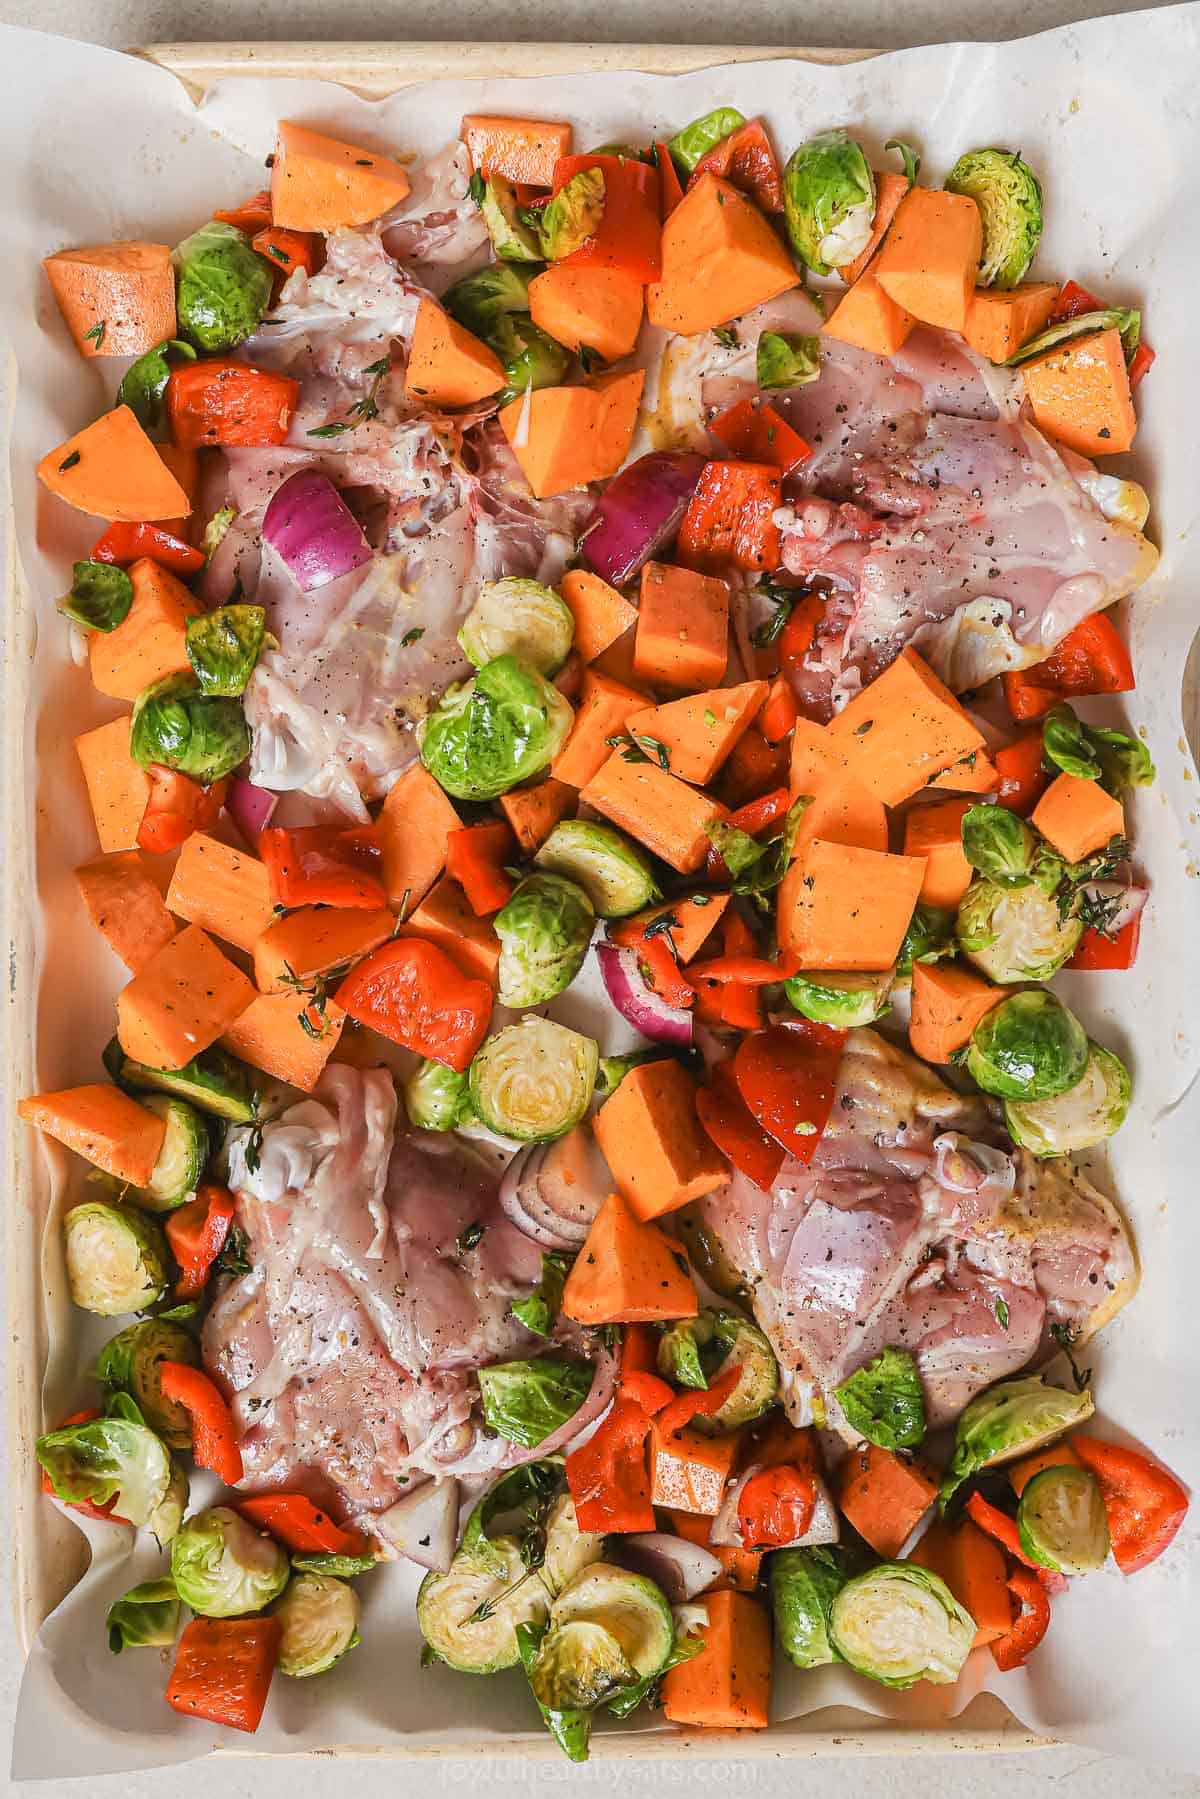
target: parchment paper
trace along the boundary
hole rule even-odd
[[[95,847],[70,735],[115,713],[68,658],[68,633],[52,606],[95,527],[38,491],[32,470],[41,453],[95,415],[113,379],[111,366],[77,359],[40,275],[39,258],[62,245],[138,235],[173,243],[210,214],[259,186],[277,117],[292,117],[386,149],[430,152],[454,135],[464,109],[572,117],[580,143],[663,135],[720,102],[763,113],[784,153],[812,130],[846,122],[878,156],[891,135],[916,142],[935,181],[963,148],[990,143],[1020,147],[1046,183],[1048,228],[1036,273],[1076,277],[1118,303],[1141,303],[1159,360],[1139,396],[1140,437],[1129,469],[1150,488],[1161,569],[1128,608],[1140,686],[1123,712],[1149,740],[1160,779],[1131,806],[1136,855],[1154,890],[1135,973],[1077,976],[1066,992],[1096,1035],[1126,1056],[1135,1071],[1135,1108],[1112,1150],[1112,1181],[1134,1222],[1144,1267],[1143,1290],[1094,1354],[1104,1431],[1123,1429],[1200,1485],[1200,1336],[1195,1327],[1200,1211],[1197,1201],[1200,962],[1200,821],[1180,691],[1197,621],[1197,430],[1200,413],[1199,246],[1194,177],[1200,162],[1200,8],[1184,6],[1085,24],[1019,43],[916,49],[841,68],[772,62],[675,77],[629,75],[443,84],[372,104],[320,83],[239,81],[218,87],[198,114],[170,75],[103,49],[10,29],[0,33],[4,102],[0,109],[0,308],[8,334],[13,536],[21,570],[8,621],[10,645],[30,656],[24,839],[8,856],[37,858],[36,967],[17,966],[16,982],[36,1020],[36,1064],[13,1074],[47,1087],[94,1078],[122,972],[85,930],[69,871]],[[993,1688],[1026,1726],[1063,1738],[1200,1770],[1199,1520],[1154,1568],[1127,1582],[1113,1569],[1074,1583],[1028,1671],[999,1678],[984,1651],[956,1688],[892,1693],[837,1670],[779,1673],[775,1708],[781,1720],[839,1703],[914,1724],[955,1717],[981,1684]],[[21,1778],[124,1770],[191,1759],[231,1736],[175,1716],[161,1700],[167,1670],[153,1650],[110,1657],[101,1627],[104,1606],[159,1558],[102,1532],[90,1573],[40,1630],[22,1690],[12,1771]],[[364,1581],[364,1644],[334,1672],[310,1683],[277,1679],[255,1751],[446,1744],[460,1753],[542,1740],[519,1677],[477,1680],[419,1667],[410,1575],[391,1569]],[[94,1341],[65,1300],[57,1232],[40,1229],[62,1209],[67,1157],[41,1149],[37,1181],[14,1197],[12,1252],[23,1268],[42,1253],[50,1352],[44,1392],[48,1417],[75,1401]],[[42,1319],[16,1320],[32,1355]]]

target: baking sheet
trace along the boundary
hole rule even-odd
[[[720,100],[764,113],[782,147],[827,124],[849,122],[878,155],[891,134],[917,141],[935,178],[964,146],[1017,143],[1046,179],[1049,221],[1040,267],[1145,303],[1160,362],[1141,394],[1142,433],[1130,467],[1154,495],[1151,529],[1164,549],[1158,575],[1128,607],[1140,689],[1124,712],[1152,745],[1161,779],[1133,803],[1134,841],[1154,891],[1137,976],[1076,976],[1074,997],[1092,1031],[1128,1056],[1135,1070],[1136,1110],[1113,1148],[1112,1177],[1135,1223],[1145,1270],[1143,1295],[1115,1324],[1095,1360],[1104,1418],[1165,1455],[1192,1485],[1200,1475],[1196,1342],[1189,1314],[1189,1280],[1200,1242],[1192,1191],[1200,1131],[1194,1094],[1200,1037],[1188,1009],[1200,988],[1196,933],[1200,822],[1181,686],[1194,628],[1194,422],[1200,397],[1200,353],[1189,315],[1198,275],[1192,176],[1199,148],[1200,9],[1189,6],[1073,27],[1019,44],[941,46],[833,68],[781,61],[675,76],[603,72],[585,79],[449,81],[374,103],[299,79],[218,84],[199,113],[163,71],[90,47],[8,29],[0,37],[10,96],[0,120],[7,254],[0,271],[0,312],[7,329],[11,484],[5,557],[15,558],[6,727],[14,736],[28,682],[24,773],[13,745],[6,885],[16,978],[6,1060],[20,1087],[93,1079],[122,971],[82,931],[69,870],[95,848],[68,736],[115,713],[71,664],[53,599],[94,530],[36,490],[32,468],[43,450],[89,419],[103,402],[103,365],[80,365],[39,278],[38,258],[65,243],[141,234],[175,242],[222,200],[256,187],[280,115],[388,146],[425,152],[441,145],[465,108],[568,114],[585,142],[671,129]],[[1189,1617],[1199,1598],[1194,1524],[1162,1562],[1127,1585],[1114,1570],[1075,1584],[1032,1668],[995,1684],[1028,1729],[1182,1766],[1200,1768],[1199,1651]],[[314,1687],[279,1681],[254,1751],[278,1753],[331,1746],[456,1753],[546,1750],[515,1676],[480,1682],[418,1668],[409,1576],[392,1569],[366,1583],[365,1647]],[[220,1734],[168,1712],[153,1651],[110,1658],[99,1622],[106,1600],[140,1575],[109,1531],[87,1577],[39,1632],[17,1718],[13,1773],[22,1778],[167,1764],[206,1752]],[[11,1264],[22,1345],[16,1397],[27,1457],[46,1337],[45,1412],[59,1415],[76,1395],[88,1351],[65,1299],[56,1233],[43,1227],[63,1206],[68,1158],[9,1137],[15,1171]],[[893,1694],[835,1670],[778,1679],[779,1737],[737,1744],[737,1753],[796,1745],[813,1714],[835,1704],[903,1725],[945,1725],[994,1674],[979,1656],[958,1688]],[[37,1620],[75,1572],[79,1534],[36,1498],[27,1460],[18,1516],[26,1613]],[[626,1752],[673,1753],[681,1740],[652,1721],[613,1740]]]

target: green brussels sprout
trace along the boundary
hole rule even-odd
[[[555,826],[533,859],[539,868],[569,878],[585,891],[597,915],[605,919],[626,917],[659,899],[660,893],[651,865],[644,852],[613,826],[598,821],[566,820]]]
[[[549,1252],[542,1255],[541,1276],[538,1285],[525,1299],[514,1302],[510,1308],[513,1315],[533,1334],[546,1337],[551,1334],[558,1317],[570,1264],[564,1255],[554,1252]]]
[[[157,1435],[135,1417],[114,1414],[67,1426],[40,1437],[35,1446],[38,1461],[49,1478],[56,1496],[69,1505],[86,1500],[100,1506],[116,1498],[116,1513],[135,1527],[147,1526],[167,1494],[172,1479],[172,1466],[167,1450]]]
[[[513,576],[482,584],[478,597],[458,633],[458,641],[469,661],[478,669],[500,656],[511,655],[545,676],[555,675],[567,659],[574,639],[574,618],[568,606],[554,590],[532,579]]]
[[[146,688],[135,702],[131,720],[130,753],[143,767],[161,763],[206,785],[221,779],[246,759],[250,751],[250,736],[241,706],[235,700],[207,695],[194,675],[177,673],[163,677]]]
[[[313,1551],[309,1552],[293,1552],[290,1559],[293,1571],[333,1575],[341,1579],[351,1579],[370,1571],[378,1565],[379,1558],[369,1552],[360,1555]]]
[[[695,1417],[692,1427],[706,1434],[723,1434],[740,1428],[764,1414],[778,1399],[779,1377],[776,1359],[765,1334],[740,1313],[710,1308],[692,1319],[680,1320],[660,1337],[657,1354],[658,1372],[668,1379],[685,1386],[704,1389],[735,1366],[740,1370],[736,1386],[718,1411],[706,1417]]]
[[[1073,1392],[1047,1385],[1042,1376],[1029,1376],[996,1384],[972,1400],[960,1415],[956,1425],[954,1450],[940,1497],[943,1508],[964,1481],[986,1468],[1018,1459],[1047,1445],[1082,1424],[1095,1411],[1091,1391]]]
[[[1018,992],[991,1009],[974,1029],[967,1051],[966,1068],[981,1089],[1005,1100],[1048,1100],[1065,1093],[1083,1079],[1087,1066],[1090,1044],[1077,1018],[1052,994],[1042,988]]]
[[[564,1135],[582,1119],[591,1100],[599,1058],[596,1042],[552,1021],[531,1015],[491,1036],[474,1057],[469,1071],[471,1101],[482,1123],[497,1134],[521,1141],[548,1141]]]
[[[833,1599],[830,1615],[830,1637],[833,1648],[855,1671],[891,1688],[907,1688],[921,1680],[945,1686],[956,1681],[971,1649],[976,1631],[975,1622],[937,1575],[911,1562],[884,1562],[848,1581]]]
[[[1069,705],[1061,703],[1051,708],[1043,723],[1043,747],[1045,760],[1077,778],[1099,780],[1109,792],[1116,793],[1123,787],[1152,785],[1156,777],[1156,770],[1147,748],[1139,739],[1119,730],[1083,724]]]
[[[104,1316],[116,1316],[145,1310],[162,1296],[167,1280],[167,1245],[159,1226],[151,1218],[129,1206],[90,1200],[72,1208],[66,1215],[63,1226],[68,1283],[73,1302],[83,1309]]]
[[[181,1527],[189,1496],[188,1482],[181,1468],[172,1462],[171,1474],[166,1493],[148,1520],[147,1527],[157,1539],[160,1547],[166,1547],[174,1538]]]
[[[713,148],[746,124],[745,117],[736,108],[720,107],[693,121],[682,129],[669,140],[668,151],[681,172],[687,175],[693,173],[697,165]]]
[[[588,1362],[538,1357],[481,1367],[478,1376],[485,1424],[499,1436],[528,1448],[534,1448],[562,1427],[579,1409],[590,1391],[594,1370]]]
[[[171,1550],[171,1570],[179,1596],[199,1616],[230,1617],[262,1611],[282,1592],[288,1581],[290,1570],[287,1552],[264,1532],[258,1530],[229,1506],[216,1506],[190,1517],[175,1536]]]
[[[1013,367],[1062,344],[1114,328],[1120,333],[1127,361],[1132,357],[1140,341],[1141,315],[1138,309],[1110,308],[1079,314],[1050,326],[1024,344],[1008,358],[1004,366]]]
[[[1097,1571],[1107,1560],[1111,1542],[1104,1496],[1094,1472],[1070,1463],[1044,1468],[1025,1484],[1020,1496],[1017,1519],[1018,1537],[1023,1553],[1038,1565],[1071,1576]]]
[[[164,1397],[161,1386],[161,1363],[169,1361],[196,1367],[201,1363],[196,1340],[178,1324],[161,1318],[147,1318],[125,1328],[105,1345],[96,1363],[96,1378],[109,1389],[124,1392],[134,1400],[148,1425],[173,1449],[188,1448],[192,1439],[190,1414],[177,1402]]]
[[[127,370],[118,388],[117,403],[130,408],[144,428],[151,430],[160,424],[166,387],[171,371],[170,360],[196,361],[195,347],[185,341],[168,339],[162,341],[146,352]]]
[[[116,629],[127,617],[132,605],[133,595],[132,583],[127,571],[112,564],[90,561],[80,561],[73,564],[73,576],[71,590],[58,601],[58,610],[75,623],[86,629],[108,633]]]
[[[565,990],[580,972],[591,941],[595,917],[588,895],[574,882],[554,874],[536,873],[523,880],[492,923],[502,946],[498,969],[498,997],[502,1004],[513,1008],[540,1005]]]
[[[257,1073],[215,1045],[178,1070],[157,1070],[127,1057],[115,1036],[103,1050],[103,1064],[115,1082],[129,1092],[163,1092],[181,1097],[202,1112],[236,1124],[252,1124],[260,1117],[261,1103]]]
[[[473,1508],[462,1541],[446,1573],[431,1572],[422,1580],[417,1599],[417,1623],[430,1650],[451,1668],[468,1673],[491,1673],[514,1665],[519,1658],[516,1631],[522,1623],[543,1623],[549,1611],[550,1593],[541,1568],[532,1570],[526,1565],[517,1528],[492,1536],[488,1528],[492,1518],[522,1516],[532,1525],[561,1483],[561,1462],[535,1462],[522,1465],[497,1481]]]
[[[759,389],[788,389],[815,382],[820,376],[820,340],[818,336],[764,331],[759,337],[756,356],[756,379]]]
[[[262,651],[266,634],[266,612],[261,605],[236,603],[188,619],[185,632],[187,655],[202,691],[206,694],[237,698],[243,693]]]
[[[918,903],[914,910],[901,945],[895,972],[895,981],[900,984],[910,980],[914,961],[932,963],[953,957],[957,950],[955,931],[955,912]]]
[[[545,769],[562,748],[575,718],[571,705],[537,670],[506,654],[485,665],[471,681],[448,690],[424,725],[420,751],[422,763],[452,797],[481,801],[494,799]]]
[[[168,1576],[134,1586],[108,1608],[106,1626],[111,1653],[118,1654],[130,1647],[166,1648],[174,1644],[179,1627],[180,1604],[173,1582]]]
[[[587,1568],[601,1559],[605,1541],[605,1534],[581,1531],[573,1498],[568,1488],[554,1501],[546,1518],[544,1530],[544,1558],[539,1573],[554,1598]]]
[[[163,1120],[165,1127],[163,1143],[148,1182],[137,1194],[138,1204],[150,1211],[159,1213],[173,1210],[191,1199],[203,1177],[211,1152],[208,1128],[202,1115],[185,1102],[171,1095],[149,1095],[142,1103]]]
[[[243,233],[228,223],[212,220],[182,242],[172,254],[178,277],[177,318],[183,333],[203,351],[229,350],[253,334],[270,306],[273,274],[267,260],[253,251]]]
[[[1047,1158],[1074,1153],[1095,1146],[1113,1135],[1122,1125],[1130,1105],[1132,1086],[1130,1074],[1118,1056],[1094,1042],[1089,1042],[1087,1064],[1082,1078],[1071,1088],[1054,1098],[1031,1102],[1006,1101],[1004,1107],[1006,1125],[1014,1141],[1038,1157]]]
[[[633,1682],[655,1679],[663,1669],[675,1644],[675,1621],[669,1604],[661,1590],[648,1578],[603,1561],[593,1562],[562,1590],[551,1606],[548,1630],[540,1646],[529,1683],[540,1703],[550,1709],[590,1710]]]
[[[539,233],[524,220],[513,184],[502,177],[493,175],[485,181],[479,204],[495,255],[507,263],[540,263],[545,259]]]
[[[452,1131],[470,1115],[467,1073],[455,1071],[439,1063],[426,1059],[402,1084],[407,1117],[414,1128],[444,1132]]]
[[[1002,806],[993,804],[977,804],[969,807],[962,817],[961,837],[965,858],[984,879],[1002,886],[1025,886],[1032,880],[1032,872],[1039,843],[1038,837],[1020,816]]]
[[[982,221],[982,251],[976,280],[979,287],[1015,288],[1023,279],[1036,253],[1043,229],[1043,198],[1040,183],[1018,153],[996,148],[985,148],[962,154],[945,180],[945,190],[974,199]]]
[[[590,168],[577,173],[555,194],[540,214],[538,228],[542,254],[547,260],[560,260],[572,254],[596,234],[603,220],[606,202],[604,171],[599,168]]]
[[[506,385],[496,399],[501,406],[533,389],[560,385],[572,361],[571,353],[534,322],[529,314],[506,314],[497,322],[488,341],[504,366]]]
[[[851,1576],[852,1566],[845,1552],[835,1547],[799,1547],[772,1552],[767,1565],[776,1639],[794,1666],[805,1669],[832,1664],[839,1658],[830,1638],[830,1616],[834,1600]]]
[[[329,1671],[359,1640],[359,1600],[352,1587],[343,1580],[326,1573],[306,1572],[292,1575],[280,1597],[270,1606],[270,1614],[283,1625],[277,1665],[283,1675],[301,1679]]]
[[[667,1052],[660,1046],[617,1056],[600,1058],[597,1071],[595,1091],[598,1096],[609,1098],[634,1068],[651,1062],[669,1059]]]
[[[507,314],[529,314],[528,290],[532,273],[502,262],[492,264],[459,280],[443,295],[442,304],[456,321],[485,341],[489,342],[498,322]]]
[[[1037,884],[1009,888],[987,880],[974,881],[960,904],[956,922],[957,937],[966,958],[991,979],[1001,984],[1050,979],[1072,956],[1083,933],[1083,921],[1060,908]]]
[[[851,1429],[868,1442],[888,1450],[914,1448],[922,1442],[927,1427],[922,1386],[915,1359],[908,1350],[887,1346],[878,1356],[860,1368],[833,1391]]]
[[[822,276],[860,256],[870,240],[876,201],[874,174],[860,146],[841,128],[817,133],[794,152],[784,169],[783,184],[786,229],[793,248],[813,273]]]
[[[869,1025],[886,1012],[896,971],[892,969],[878,973],[805,973],[789,978],[783,986],[789,1003],[801,1015],[814,1021],[848,1029]]]

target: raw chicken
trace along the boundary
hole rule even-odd
[[[1072,1166],[1040,1163],[1010,1145],[987,1101],[952,1093],[930,1070],[867,1029],[848,1035],[833,1115],[808,1169],[788,1158],[769,1195],[739,1175],[699,1204],[699,1222],[776,1347],[791,1413],[803,1422],[818,1392],[835,1429],[841,1421],[831,1390],[888,1344],[911,1348],[920,1369],[931,1424],[947,1423],[981,1389],[1034,1361],[1051,1347],[1050,1326],[1063,1324],[1081,1339],[1104,1323],[1136,1289],[1136,1265],[1124,1223],[1112,1205]]]

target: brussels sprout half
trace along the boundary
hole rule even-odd
[[[570,879],[584,891],[598,916],[607,919],[627,916],[654,902],[661,895],[647,855],[616,828],[597,821],[567,820],[556,825],[533,859],[537,867]]]
[[[540,1005],[568,988],[582,966],[592,939],[595,917],[589,897],[579,885],[556,874],[536,873],[523,880],[492,922],[502,947],[498,966],[498,997],[502,1004],[513,1008]]]
[[[591,1387],[594,1371],[590,1363],[549,1357],[539,1357],[482,1367],[478,1378],[485,1424],[499,1436],[528,1448],[535,1448],[558,1430],[581,1408]]]
[[[1060,1156],[1088,1149],[1111,1137],[1122,1125],[1130,1104],[1132,1088],[1131,1077],[1123,1062],[1113,1052],[1089,1041],[1087,1062],[1083,1076],[1073,1087],[1051,1099],[1030,1102],[1006,1101],[1004,1107],[1006,1125],[1014,1141],[1040,1158]]]
[[[508,314],[498,320],[488,341],[504,366],[506,386],[497,397],[497,403],[501,406],[529,391],[561,384],[572,360],[571,353],[534,322],[529,314]]]
[[[460,1672],[486,1674],[514,1666],[519,1658],[515,1628],[523,1622],[542,1622],[548,1616],[550,1597],[538,1570],[529,1577],[516,1536],[501,1535],[488,1538],[484,1544],[465,1538],[447,1573],[429,1572],[422,1581],[417,1598],[417,1623],[429,1648],[450,1667]]]
[[[189,619],[186,626],[186,647],[188,658],[201,688],[205,694],[236,698],[243,693],[263,648],[266,631],[266,612],[261,605],[238,603],[227,605]]]
[[[262,1107],[259,1074],[215,1045],[177,1070],[156,1069],[127,1057],[115,1036],[103,1050],[103,1064],[114,1081],[129,1092],[163,1092],[183,1098],[202,1112],[236,1124],[251,1124],[259,1118]]]
[[[998,1383],[971,1401],[957,1420],[954,1451],[940,1497],[943,1509],[960,1485],[982,1469],[1030,1454],[1082,1424],[1095,1411],[1091,1391],[1076,1393],[1048,1385],[1040,1375]]]
[[[179,1596],[199,1616],[230,1617],[263,1610],[284,1590],[291,1572],[287,1552],[268,1535],[254,1527],[230,1507],[217,1506],[188,1518],[176,1535],[171,1548],[171,1570]]]
[[[946,177],[945,190],[972,198],[980,210],[982,226],[982,248],[977,277],[978,287],[1015,288],[1023,279],[1034,258],[1043,231],[1043,198],[1039,181],[1018,153],[996,148],[985,148],[963,154]]]
[[[832,1664],[839,1658],[828,1632],[833,1602],[851,1576],[852,1565],[845,1551],[832,1547],[801,1547],[781,1550],[771,1554],[767,1565],[776,1636],[781,1648],[795,1666],[804,1669]]]
[[[665,1377],[690,1387],[705,1388],[734,1366],[740,1370],[737,1385],[718,1411],[709,1416],[696,1416],[692,1426],[703,1434],[721,1434],[736,1430],[760,1417],[778,1399],[779,1375],[776,1358],[765,1335],[740,1313],[717,1309],[702,1311],[696,1318],[679,1321],[660,1337],[657,1356],[659,1371]]]
[[[128,1394],[134,1400],[148,1425],[174,1450],[189,1447],[192,1437],[190,1414],[177,1402],[164,1397],[161,1387],[161,1365],[165,1360],[197,1367],[201,1360],[195,1339],[178,1324],[161,1318],[147,1318],[127,1327],[105,1345],[96,1363],[96,1376],[107,1388]]]
[[[554,590],[532,579],[512,576],[483,584],[473,606],[458,633],[458,640],[469,661],[478,669],[502,655],[515,656],[527,666],[548,677],[558,672],[568,657],[574,638],[574,618],[568,606]]]
[[[651,1680],[663,1670],[675,1643],[675,1622],[668,1600],[652,1580],[609,1563],[597,1560],[564,1587],[550,1608],[549,1629],[541,1645],[529,1682],[540,1703],[550,1708],[591,1709],[634,1681]]]
[[[690,175],[704,156],[726,138],[746,125],[745,117],[736,108],[722,107],[709,112],[681,129],[668,143],[668,150],[673,160],[684,174]]]
[[[606,202],[605,176],[601,168],[590,168],[576,173],[551,199],[541,213],[538,225],[538,235],[543,256],[548,260],[561,260],[582,247],[598,230],[604,218]]]
[[[966,1068],[981,1089],[1007,1100],[1049,1100],[1067,1092],[1082,1080],[1088,1064],[1089,1044],[1079,1020],[1054,995],[1042,989],[1018,992],[991,1009],[976,1027],[967,1049]]]
[[[522,219],[514,185],[502,177],[494,175],[486,179],[479,205],[495,254],[506,263],[542,263],[544,255],[538,232]]]
[[[1110,1548],[1110,1534],[1104,1497],[1094,1472],[1070,1463],[1046,1467],[1029,1480],[1021,1492],[1017,1518],[1018,1538],[1024,1554],[1039,1565],[1070,1576],[1096,1571],[1105,1564]]]
[[[182,1100],[164,1094],[150,1094],[141,1103],[163,1120],[165,1127],[163,1143],[146,1187],[138,1190],[138,1203],[153,1212],[161,1213],[173,1210],[191,1199],[203,1177],[211,1152],[208,1127],[200,1113]]]
[[[976,1624],[938,1575],[910,1562],[885,1562],[849,1580],[833,1600],[830,1615],[830,1639],[835,1650],[858,1672],[890,1688],[906,1688],[923,1679],[933,1684],[952,1684],[958,1677],[974,1642]]]
[[[173,254],[178,276],[177,317],[182,333],[205,352],[231,349],[256,331],[271,302],[273,275],[267,260],[253,251],[242,232],[230,224],[213,220],[179,244]]]
[[[147,1309],[161,1297],[167,1282],[167,1246],[161,1230],[151,1218],[129,1206],[89,1200],[69,1210],[64,1220],[64,1241],[68,1282],[73,1302],[81,1308],[103,1316],[117,1316]]]
[[[471,1116],[467,1071],[457,1072],[431,1060],[424,1060],[403,1085],[405,1108],[410,1122],[414,1128],[444,1132],[452,1131],[461,1123],[468,1122]]]
[[[281,1622],[282,1632],[277,1666],[283,1675],[302,1679],[328,1671],[360,1640],[358,1628],[360,1606],[355,1591],[347,1582],[327,1573],[306,1572],[293,1575],[279,1598],[270,1607],[271,1615]]]
[[[529,314],[528,290],[533,271],[521,270],[503,263],[495,263],[460,279],[443,295],[442,304],[455,320],[485,341],[489,341],[499,321],[508,313]]]
[[[166,675],[143,691],[134,704],[130,735],[130,753],[143,767],[158,764],[174,769],[208,786],[233,771],[250,753],[250,735],[241,706],[236,700],[206,694],[193,673]]]
[[[599,1060],[596,1042],[550,1020],[530,1015],[492,1036],[474,1057],[469,1072],[471,1101],[482,1123],[497,1134],[520,1141],[547,1141],[564,1135],[583,1118],[591,1099]]]
[[[132,605],[133,595],[132,581],[126,571],[112,564],[81,560],[74,564],[71,590],[58,601],[58,610],[75,623],[86,629],[107,633],[116,629],[127,617]]]
[[[483,666],[473,680],[447,691],[423,728],[420,754],[423,763],[443,788],[455,798],[477,800],[493,800],[546,768],[562,747],[574,721],[573,707],[541,674],[510,655],[504,655]]]
[[[759,337],[756,354],[756,383],[761,390],[788,389],[814,382],[820,377],[820,340],[817,336],[765,331]]]
[[[877,1357],[858,1369],[833,1391],[848,1424],[863,1440],[890,1451],[917,1447],[925,1437],[926,1421],[923,1390],[915,1358],[907,1349],[887,1346]]]
[[[1062,703],[1051,708],[1043,723],[1043,743],[1045,760],[1063,771],[1082,779],[1098,779],[1109,792],[1116,794],[1124,787],[1152,785],[1156,777],[1155,765],[1145,744],[1121,730],[1083,724],[1069,705]]]
[[[583,1531],[579,1528],[573,1496],[565,1490],[554,1503],[546,1520],[544,1558],[540,1572],[552,1595],[557,1596],[587,1568],[601,1559],[605,1538],[603,1534]]]
[[[110,1606],[106,1615],[106,1627],[110,1649],[115,1655],[130,1647],[166,1648],[174,1644],[179,1627],[180,1603],[171,1578],[165,1577],[136,1585]]]
[[[953,911],[935,908],[919,903],[915,909],[902,941],[895,972],[895,982],[904,983],[910,980],[914,961],[934,963],[954,956],[956,952],[955,928],[956,916]]]
[[[874,174],[860,146],[841,128],[816,134],[794,152],[784,169],[783,184],[786,228],[793,247],[813,273],[822,276],[860,256],[870,240],[876,200]]]
[[[115,1498],[117,1515],[138,1528],[149,1524],[168,1493],[173,1473],[169,1454],[157,1435],[144,1423],[123,1415],[110,1415],[63,1427],[39,1438],[35,1446],[38,1461],[48,1476],[56,1496],[69,1505],[87,1500],[100,1506]]]
[[[1029,980],[1047,980],[1071,958],[1083,933],[1083,921],[1073,915],[1062,916],[1056,901],[1035,884],[1009,888],[990,881],[973,881],[958,910],[956,928],[959,942],[967,959],[993,980],[1004,985]]]
[[[784,991],[790,1005],[803,1016],[813,1021],[847,1029],[869,1025],[888,1010],[889,995],[895,980],[896,970],[892,969],[879,973],[807,973],[791,977],[784,984]]]
[[[1024,886],[1032,879],[1032,871],[1040,840],[1023,818],[1003,806],[978,804],[968,807],[961,821],[961,840],[966,859],[983,878],[1003,886]]]

